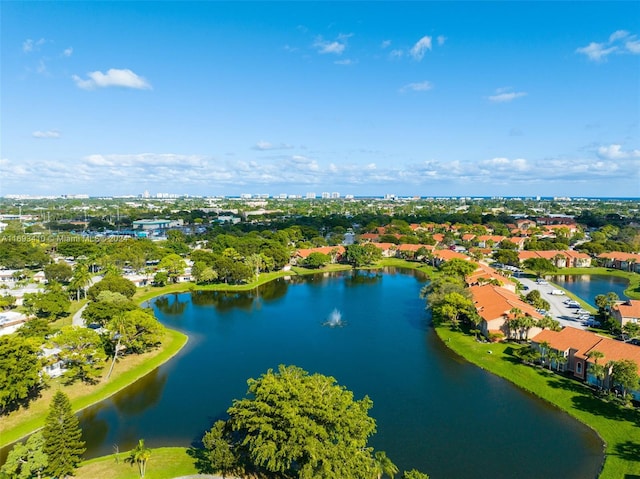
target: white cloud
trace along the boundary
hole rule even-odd
[[[277,150],[290,149],[294,146],[283,143],[275,144],[275,145],[267,141],[259,140],[253,147],[253,149],[261,151]]]
[[[432,37],[428,36],[424,36],[411,48],[410,53],[413,58],[418,61],[422,60],[426,51],[428,50],[432,50]]]
[[[116,87],[120,87],[138,89],[151,89],[151,85],[143,78],[139,76],[129,69],[109,69],[106,74],[98,71],[88,73],[89,79],[83,79],[76,75],[71,77],[79,88],[87,90],[92,90],[97,88]]]
[[[608,146],[602,146],[598,148],[597,153],[600,158],[611,160],[616,160],[634,158],[640,158],[640,150],[636,149],[627,151],[623,151],[621,145],[617,144],[612,144]]]
[[[393,58],[400,58],[404,56],[404,51],[400,49],[393,49],[389,54],[390,57]]]
[[[640,54],[640,40],[637,39],[637,35],[633,35],[629,32],[625,30],[617,30],[611,34],[606,42],[592,42],[584,47],[577,48],[576,52],[587,56],[591,61],[598,62],[605,62],[608,56],[614,53],[619,54]]]
[[[355,63],[353,60],[349,59],[344,59],[342,60],[338,60],[334,61],[334,64],[340,65],[344,65],[346,66],[351,65]]]
[[[629,41],[625,42],[625,46],[628,51],[633,54],[640,54],[640,40],[627,40]]]
[[[610,35],[609,40],[610,43],[614,42],[617,40],[625,38],[629,36],[629,32],[624,30],[618,30]]]
[[[411,91],[427,91],[432,89],[433,88],[433,84],[431,82],[427,81],[422,81],[424,82],[419,82],[407,84],[400,88],[401,93],[402,92]]]
[[[591,42],[588,46],[579,48],[576,51],[579,53],[585,54],[590,60],[599,62],[604,60],[609,55],[619,49],[615,46],[608,47],[603,43]]]
[[[56,130],[48,130],[46,131],[36,131],[32,133],[32,137],[39,139],[59,139],[61,136],[60,132]]]
[[[339,55],[343,53],[346,48],[346,43],[351,34],[340,34],[336,40],[332,41],[328,41],[324,40],[322,36],[318,36],[312,46],[321,54],[335,54]]]
[[[70,57],[73,53],[73,49],[72,47],[68,47],[70,48],[66,48],[63,52],[62,55],[66,57]]]
[[[447,39],[448,38],[442,35],[439,35],[437,38],[437,44],[440,46],[444,45],[444,44]]]
[[[497,88],[495,94],[488,97],[491,102],[497,103],[501,103],[510,102],[517,98],[523,97],[528,94],[525,92],[515,92],[511,91],[510,92],[511,88]]]
[[[47,41],[43,38],[38,39],[40,40],[35,41],[32,39],[28,39],[23,42],[22,48],[23,52],[28,53],[39,50],[39,47],[45,43]]]
[[[386,40],[381,43],[381,48],[384,49],[388,48],[391,44],[391,42],[390,40]]]

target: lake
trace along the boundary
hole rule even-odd
[[[627,279],[621,277],[605,275],[586,275],[559,275],[549,276],[548,279],[588,302],[592,306],[597,307],[595,303],[595,297],[601,294],[605,295],[610,292],[614,292],[618,295],[620,299],[628,299],[624,294],[625,289],[628,287],[629,283]]]
[[[384,272],[347,272],[276,280],[250,292],[198,292],[173,294],[152,300],[152,306],[161,323],[189,334],[189,343],[175,358],[125,390],[79,414],[88,444],[87,457],[113,453],[114,444],[123,450],[133,447],[140,437],[151,447],[171,445],[187,446],[199,440],[215,420],[223,418],[233,399],[246,395],[246,381],[282,364],[295,364],[309,371],[332,376],[353,392],[357,400],[367,394],[375,403],[369,414],[377,420],[377,433],[369,443],[378,450],[384,450],[401,470],[416,468],[428,473],[432,479],[562,477],[580,479],[596,477],[602,460],[602,444],[591,430],[542,401],[451,354],[429,326],[429,317],[418,294],[424,282],[419,273],[389,269]],[[338,328],[326,325],[335,309],[343,322]]]

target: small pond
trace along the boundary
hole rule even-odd
[[[558,275],[550,276],[549,280],[557,284],[586,301],[596,308],[595,297],[601,294],[605,295],[610,292],[614,292],[618,295],[620,299],[628,299],[623,293],[630,283],[624,278],[615,276],[597,275]]]

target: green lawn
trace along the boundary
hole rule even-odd
[[[147,463],[145,479],[169,479],[199,473],[196,469],[194,459],[188,455],[186,448],[172,447],[166,447],[151,450],[151,456]],[[121,479],[139,479],[138,466],[123,462],[127,456],[127,452],[121,452],[118,456],[117,462],[114,454],[101,457],[83,462],[75,472],[76,479],[94,479],[98,478]]]
[[[479,343],[471,336],[458,331],[451,331],[448,326],[440,326],[435,328],[438,335],[449,348],[472,363],[512,382],[518,386],[553,404],[596,431],[606,445],[605,452],[605,463],[599,479],[628,479],[640,477],[640,409],[625,408],[604,401],[594,396],[590,388],[579,382],[541,368],[521,364],[513,355],[513,351],[521,346],[509,343]]]
[[[141,355],[127,356],[115,366],[113,374],[108,381],[102,381],[93,387],[78,382],[70,386],[62,386],[58,380],[52,380],[49,388],[44,390],[41,397],[31,403],[28,409],[22,409],[13,412],[2,418],[2,432],[0,436],[0,448],[25,436],[42,427],[48,411],[49,402],[54,393],[59,389],[63,390],[70,398],[74,411],[78,411],[103,400],[126,387],[155,369],[175,355],[187,342],[188,337],[178,331],[168,330],[161,348],[157,350]],[[108,369],[108,364],[105,368],[104,375]]]

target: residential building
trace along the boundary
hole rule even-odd
[[[612,317],[619,323],[621,327],[628,323],[633,323],[640,324],[640,300],[628,300],[623,302],[619,302],[612,306],[611,313]]]

